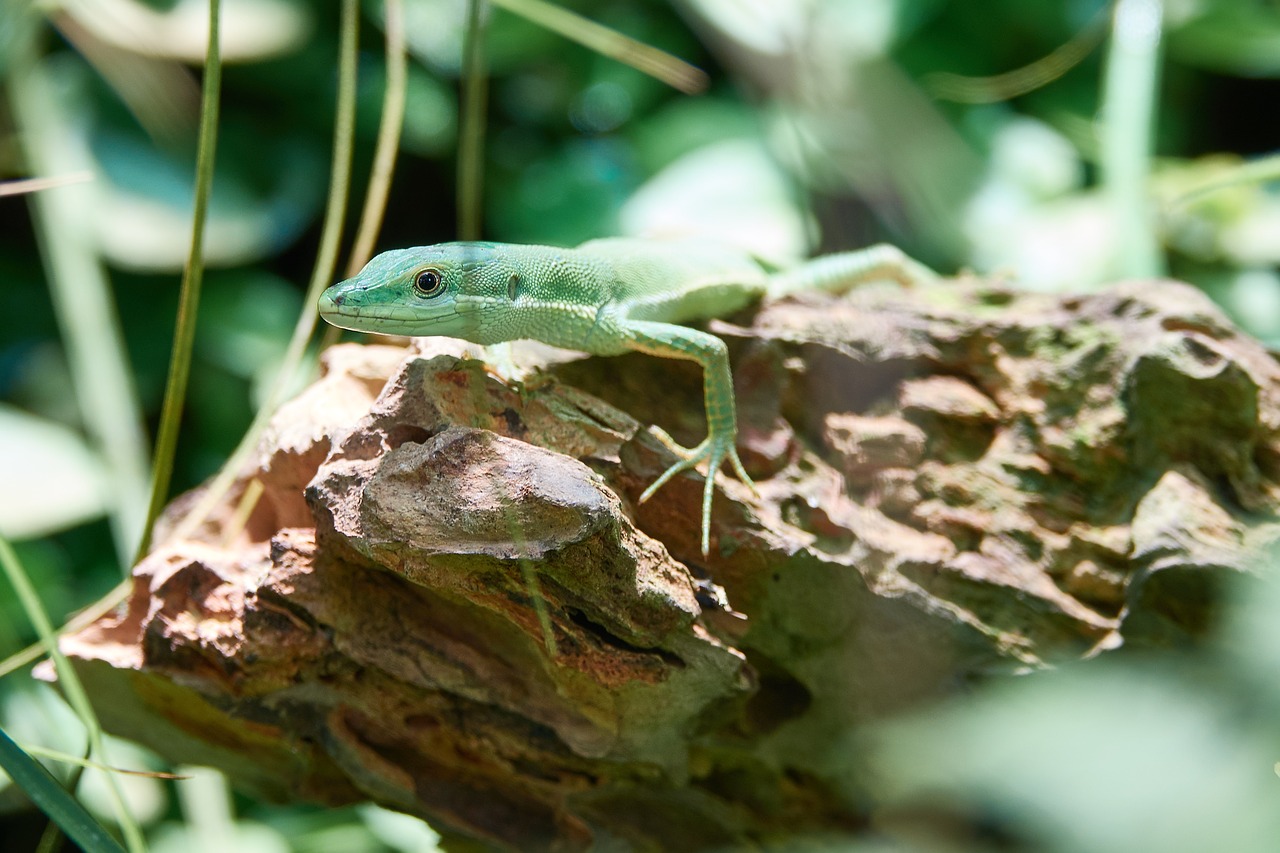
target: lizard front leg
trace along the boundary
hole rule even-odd
[[[704,556],[708,556],[710,522],[715,474],[727,459],[741,480],[754,490],[754,484],[743,468],[735,447],[737,433],[735,400],[726,347],[723,341],[713,335],[673,324],[627,320],[621,324],[627,346],[638,351],[658,356],[696,361],[702,366],[704,378],[704,399],[708,429],[707,437],[697,446],[690,449],[679,445],[658,428],[659,436],[668,447],[683,458],[671,466],[642,493],[639,500],[643,503],[674,476],[704,461],[708,463],[702,503],[701,550]]]

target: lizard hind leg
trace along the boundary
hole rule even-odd
[[[674,441],[668,433],[660,427],[652,426],[650,431],[664,446],[678,457],[678,461],[669,467],[646,488],[639,498],[640,503],[646,502],[664,485],[674,477],[684,471],[694,468],[703,457],[699,452],[701,447],[693,449],[686,448]]]
[[[767,291],[770,298],[777,298],[800,291],[817,290],[840,294],[846,292],[860,284],[876,280],[892,280],[909,287],[938,279],[937,273],[907,255],[897,247],[890,244],[878,244],[860,250],[838,253],[819,257],[771,276]]]

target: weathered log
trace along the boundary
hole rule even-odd
[[[855,828],[865,821],[855,761],[841,745],[857,726],[953,693],[975,678],[1098,654],[1121,645],[1191,643],[1210,626],[1222,577],[1247,568],[1257,547],[1274,536],[1280,474],[1280,369],[1265,348],[1239,333],[1198,291],[1174,282],[1128,283],[1082,298],[1022,293],[972,280],[906,290],[869,287],[838,300],[814,294],[710,326],[732,344],[742,423],[741,448],[760,495],[722,474],[716,494],[711,558],[699,555],[700,476],[680,476],[642,506],[637,495],[673,460],[645,426],[655,422],[689,445],[701,438],[701,382],[693,366],[644,356],[549,361],[522,385],[503,382],[463,355],[463,343],[431,341],[414,348],[342,345],[325,354],[326,375],[278,413],[257,462],[195,539],[163,541],[137,568],[128,606],[63,642],[80,667],[106,727],[179,761],[218,765],[240,783],[272,797],[339,803],[367,799],[426,818],[445,831],[509,849],[692,849]],[[236,504],[255,478],[264,489],[242,529],[232,525]]]

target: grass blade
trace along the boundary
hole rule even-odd
[[[102,732],[79,677],[59,648],[55,631],[25,570],[22,566],[8,541],[0,536],[0,566],[10,582],[24,611],[52,659],[63,694],[85,727],[92,754],[103,756]],[[145,849],[141,830],[125,805],[123,796],[114,776],[109,773],[106,777],[108,794],[129,850],[138,853]]]
[[[88,853],[124,853],[124,849],[54,778],[50,773],[22,750],[4,731],[0,728],[0,765],[10,777],[44,813],[60,827],[67,836]]]

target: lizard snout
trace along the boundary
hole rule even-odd
[[[318,301],[319,313],[323,316],[335,313],[340,306],[345,302],[345,294],[340,292],[334,293],[335,288],[330,288],[322,293]]]

